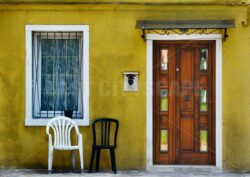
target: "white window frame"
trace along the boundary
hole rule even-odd
[[[32,107],[33,103],[32,94],[32,65],[33,67],[32,58],[32,33],[35,32],[59,32],[57,31],[64,32],[82,32],[83,43],[82,47],[83,53],[82,59],[83,77],[83,106],[82,111],[83,109],[83,115],[82,119],[74,119],[78,126],[89,126],[89,26],[87,25],[25,25],[26,37],[26,101],[25,122],[25,126],[46,126],[50,119],[38,118],[33,118],[32,113]]]

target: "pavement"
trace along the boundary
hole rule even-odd
[[[55,171],[51,174],[47,174],[47,170],[41,170],[21,169],[0,169],[0,176],[3,177],[51,177],[49,176],[56,177],[70,177],[68,176],[77,177],[129,177],[180,177],[250,177],[250,173],[240,173],[218,172],[214,172],[216,173],[210,172],[162,172],[142,171],[118,171],[117,174],[114,174],[110,171],[105,171],[96,173],[96,172],[91,173],[87,173],[87,171],[82,173],[79,172],[81,171]]]

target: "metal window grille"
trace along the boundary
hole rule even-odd
[[[83,83],[82,58],[83,54],[82,45],[83,47],[82,33],[78,32],[34,32],[32,35],[32,60],[33,64],[32,71],[32,84],[33,118],[51,118],[60,115],[64,115],[66,111],[73,111],[73,118],[83,118]]]

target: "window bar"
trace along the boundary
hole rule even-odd
[[[75,86],[74,68],[75,64],[75,54],[76,50],[75,52],[75,46],[73,42],[74,42],[74,35],[72,41],[72,46],[74,46],[74,50],[72,51],[73,53],[72,54],[73,58],[72,56],[72,63],[71,61],[72,66],[71,71],[72,69],[72,80]],[[73,107],[73,111],[75,111],[75,100],[74,102],[75,98],[74,100],[75,96],[75,87],[71,87],[72,91],[71,96],[72,100],[71,100],[73,104],[72,107]]]
[[[83,76],[82,72],[83,68],[82,69],[83,63],[82,64],[83,60],[83,47],[84,43],[83,42],[83,36],[81,39],[82,41],[81,41],[79,46],[80,48],[79,52],[80,54],[79,58],[80,62],[79,68],[80,76],[80,80],[81,78],[80,83],[80,89],[79,87],[80,91],[81,106],[82,112],[82,116],[84,115],[83,102],[83,92],[82,94],[83,88]]]
[[[76,87],[75,82],[74,72],[75,62],[75,44],[74,42],[75,38],[74,33],[70,33],[69,36],[70,34],[70,38],[69,42],[71,47],[73,47],[73,50],[71,50],[71,80],[73,84],[70,88],[71,88],[70,101],[71,99],[71,106],[73,110],[73,116],[75,112],[75,85]]]
[[[52,86],[53,90],[52,88],[53,102],[53,108],[54,118],[55,116],[55,74],[53,73],[52,75],[53,80],[52,84],[53,82],[53,88]],[[56,46],[55,42],[56,44],[56,38],[55,40],[56,36],[54,31],[53,36],[54,34],[53,43],[54,50],[53,51],[54,55],[53,60],[53,72],[54,72],[55,67],[55,63],[57,59],[56,58],[56,49],[55,44]]]
[[[47,102],[46,104],[47,118],[50,117],[48,115],[49,107],[48,103],[49,105],[49,100],[48,93],[46,93],[46,96]],[[45,55],[46,59],[45,62],[46,60],[46,64],[47,66],[47,62],[48,56],[47,58],[48,50],[48,43],[47,43],[46,47],[46,51]],[[48,91],[48,87],[46,83],[46,87],[44,88],[46,88],[46,92]],[[46,34],[47,38],[47,42],[48,40],[48,32]],[[47,81],[47,78],[46,79]]]
[[[76,114],[76,101],[75,103],[76,99],[75,101],[76,95],[75,88],[77,88],[77,85],[75,81],[75,65],[76,57],[75,59],[76,51],[76,47],[75,43],[76,39],[73,34],[72,32],[73,37],[72,41],[72,45],[74,46],[73,54],[72,63],[73,68],[72,69],[72,78],[74,82],[73,82],[76,87],[71,88],[73,89],[72,98],[72,100],[74,104],[73,105],[73,109]]]
[[[71,44],[74,48],[74,50],[72,50],[72,56],[73,56],[71,60],[72,68],[71,67],[72,74],[71,79],[72,77],[72,81],[74,85],[75,86],[71,87],[72,92],[71,93],[71,99],[73,111],[73,116],[75,113],[75,89],[76,88],[75,85],[76,87],[75,83],[76,85],[75,80],[75,74],[74,76],[75,72],[74,73],[75,65],[75,51],[76,53],[75,46],[75,38],[74,33],[71,33],[72,37],[72,40],[70,42]]]
[[[80,75],[80,71],[78,67],[77,69],[77,85],[78,89],[76,90],[77,94],[77,108],[78,108],[76,113],[79,113],[80,105],[81,107],[79,96],[81,95],[79,94],[80,82],[81,82],[80,79],[79,80],[81,73]],[[78,33],[76,33],[76,39],[77,37],[76,42],[76,49],[77,51],[76,56],[78,57],[77,64],[78,65],[80,65],[79,48],[80,40],[78,38]],[[79,115],[78,117],[80,117]]]
[[[70,85],[68,83],[70,76],[70,67],[71,69],[70,63],[70,59],[69,54],[70,50],[68,50],[69,44],[69,42],[70,34],[68,33],[67,39],[65,43],[66,45],[66,58],[67,66],[68,66],[66,70],[66,87],[67,85],[66,92],[66,109],[69,109],[70,101],[69,97],[70,95]]]
[[[68,67],[66,67],[65,70],[66,73],[65,78],[66,87],[65,100],[65,109],[68,109],[68,73],[69,75],[68,71]],[[65,41],[65,45],[66,51],[65,49],[66,54],[65,52],[66,56],[65,54],[66,62],[66,66],[68,66],[68,43],[66,39]]]
[[[76,54],[74,55],[78,56],[77,62],[77,66],[79,66],[79,57],[78,53],[79,53],[78,49],[77,45],[78,47],[77,42],[78,44],[77,35],[77,31],[75,34],[75,44]],[[76,91],[76,99],[77,97],[76,104],[77,102],[76,106],[75,117],[79,117],[77,116],[78,108],[77,110],[78,106],[78,97],[79,99],[78,89]],[[76,77],[77,83],[76,81],[77,87],[78,88],[79,88],[79,74],[77,74],[77,79]],[[79,70],[77,70],[77,73],[79,73]]]
[[[70,100],[71,102],[70,98],[70,94],[71,88],[69,84],[68,83],[70,76],[70,72],[71,66],[70,59],[69,54],[70,56],[70,50],[67,50],[67,52],[66,56],[67,56],[68,65],[66,66],[70,65],[69,66],[67,73],[67,110],[69,105],[70,106],[71,103]],[[68,49],[69,48],[70,40],[70,33],[68,33],[68,40],[66,40],[66,48]]]
[[[39,58],[41,61],[40,55],[41,43],[39,42],[40,43],[36,43],[38,44],[37,51],[37,59],[36,64],[37,68],[36,71],[37,69],[36,75],[37,89],[38,99],[37,103],[38,101],[39,114],[40,116],[38,117],[41,117],[41,105],[39,97],[40,98],[39,92],[40,94],[39,89],[40,88],[38,83],[38,79],[37,75],[38,77],[39,67]],[[39,34],[37,37],[37,42],[38,40],[38,39],[40,36]]]
[[[73,54],[72,63],[72,78],[74,82],[73,82],[75,86],[75,77],[74,73],[75,61],[75,55],[76,51],[75,47],[75,43],[74,43],[76,39],[75,40],[73,35],[72,45],[74,46]],[[73,103],[73,107],[74,113],[76,109],[75,108],[75,98],[76,94],[75,91],[75,87],[71,88],[73,89],[72,98],[72,100],[74,104]]]
[[[59,67],[60,57],[60,53],[57,52],[61,52],[58,49],[58,44],[60,48],[60,45],[59,40],[55,40],[55,44],[56,56],[56,62],[55,60],[56,64],[55,79],[56,80],[55,83],[56,83],[55,86],[55,91],[56,89],[55,96],[55,111],[57,111],[58,107],[58,94],[60,94],[60,90],[59,75]]]
[[[62,63],[62,59],[60,59],[60,61],[58,63],[58,88],[57,86],[58,90],[58,100],[59,98],[58,103],[60,109],[57,111],[60,111],[61,116],[62,114],[62,94],[61,81],[60,83],[61,79],[61,74],[60,67],[60,63]],[[63,42],[62,38],[63,37],[59,36],[60,40],[59,38],[59,47],[60,49]],[[59,56],[62,56],[62,52],[61,50],[57,51],[59,52]]]
[[[63,109],[66,110],[67,100],[67,93],[64,92],[63,95],[64,99],[63,100]],[[64,71],[64,83],[65,81],[64,86],[64,91],[67,91],[67,86],[66,79],[67,81],[66,75],[66,71],[67,71],[65,66]],[[66,67],[67,65],[67,60],[66,56],[67,54],[67,50],[66,43],[63,43],[64,47],[65,47],[66,51],[63,51],[63,55],[65,56],[64,60],[65,62]],[[63,34],[62,32],[62,36],[63,38]]]
[[[33,32],[32,37],[32,59],[35,55],[34,56],[35,53],[35,42],[34,38],[35,34]],[[32,84],[33,88],[34,88],[35,83],[34,82],[35,79],[34,78],[35,74],[34,76],[34,67],[33,65],[32,67]],[[32,90],[32,102],[35,103],[35,93],[34,89],[33,89]],[[35,104],[33,104],[32,107],[33,112],[32,113],[34,118],[35,114],[34,113],[35,111],[34,106],[35,108]],[[34,64],[35,66],[35,58],[34,60]]]
[[[63,94],[64,93],[60,92],[60,104],[61,104],[63,109],[61,109],[60,113],[61,111],[61,117],[63,114],[64,105],[63,102],[63,97],[62,99]],[[63,42],[63,34],[61,31],[61,39]],[[63,50],[62,53],[63,55]],[[61,88],[60,86],[59,88]]]
[[[72,76],[73,74],[72,67],[73,69],[72,58],[73,57],[70,57],[72,55],[72,54],[72,50],[69,50],[69,53],[70,54],[69,57],[69,67],[70,65],[69,70],[69,78],[70,78],[72,83],[74,83],[73,80]],[[69,105],[72,110],[73,110],[72,99],[73,90],[72,89],[72,85],[70,85],[69,88]],[[71,37],[70,33],[68,33],[69,37],[68,36],[69,40],[67,40],[67,45],[70,49],[71,41],[70,37]]]
[[[74,70],[73,68],[72,71],[72,76],[74,80],[73,81],[75,86],[75,83],[77,87],[77,81],[76,83],[75,81],[75,65],[76,57],[75,59],[76,51],[76,44],[75,46],[76,42],[75,44],[76,40],[76,35],[74,39],[74,33],[72,33],[73,37],[72,44],[74,46],[73,55],[72,62]],[[73,102],[74,102],[73,106],[74,106],[73,108],[75,116],[76,117],[77,117],[76,114],[76,99],[75,101],[76,96],[75,89],[76,87],[74,87],[73,94]]]

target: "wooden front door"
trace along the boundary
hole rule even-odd
[[[154,64],[153,68],[154,78],[154,122],[153,129],[154,127],[153,144],[154,164],[178,164],[201,165],[215,165],[215,43],[212,41],[186,41],[178,42],[154,41]]]

